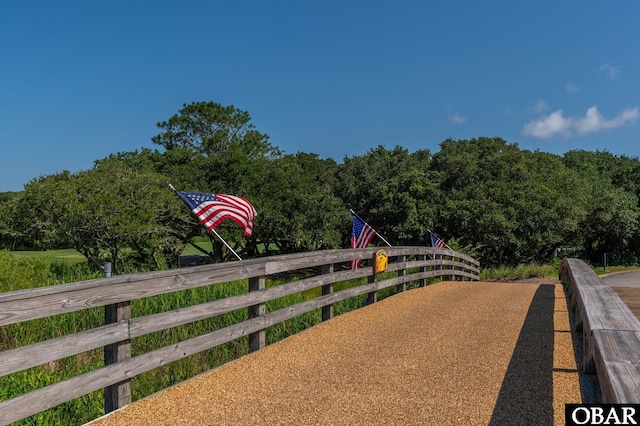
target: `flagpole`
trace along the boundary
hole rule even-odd
[[[443,239],[439,237],[439,236],[428,229],[428,231],[431,235],[435,235],[440,241],[442,241],[445,246],[450,250],[452,250],[451,247],[450,247],[446,244]]]
[[[213,229],[210,229],[211,232],[217,236],[220,240],[240,261],[244,260],[237,254],[235,250],[233,250],[229,244]],[[172,183],[168,185],[172,191],[177,192],[177,190],[173,187]]]
[[[243,260],[230,246],[214,229],[211,229],[211,233],[212,231],[225,245],[241,262]]]
[[[357,217],[363,222],[369,226],[375,232],[378,237],[390,247],[392,247],[392,245],[372,227],[358,215],[355,213],[353,209],[350,209],[350,212]]]

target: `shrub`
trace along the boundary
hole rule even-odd
[[[7,251],[0,251],[0,292],[7,292],[30,288],[41,287],[52,284],[53,276],[50,267],[49,262],[45,259],[35,257],[19,259],[13,256]]]

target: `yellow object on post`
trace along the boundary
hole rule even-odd
[[[388,266],[388,250],[385,248],[378,248],[374,253],[373,258],[374,270],[374,274],[380,273],[386,271]]]

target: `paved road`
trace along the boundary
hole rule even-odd
[[[228,364],[132,404],[96,421],[92,425],[374,425],[564,425],[564,404],[582,401],[565,297],[559,283],[482,283],[468,282],[443,282],[404,293],[332,319]]]
[[[640,288],[640,271],[628,271],[630,272],[616,273],[615,274],[600,276],[604,281],[612,287],[627,287]]]

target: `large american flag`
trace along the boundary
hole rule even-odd
[[[212,230],[226,219],[230,219],[237,223],[243,230],[245,237],[251,237],[253,226],[252,221],[257,214],[255,209],[249,201],[244,198],[236,196],[221,194],[207,194],[203,193],[175,191],[178,196],[190,207],[193,212],[203,223],[208,229]]]
[[[365,222],[357,216],[354,215],[352,229],[351,244],[351,248],[366,248],[376,234],[376,231]],[[357,269],[362,262],[362,258],[357,260],[351,260],[351,269]]]

